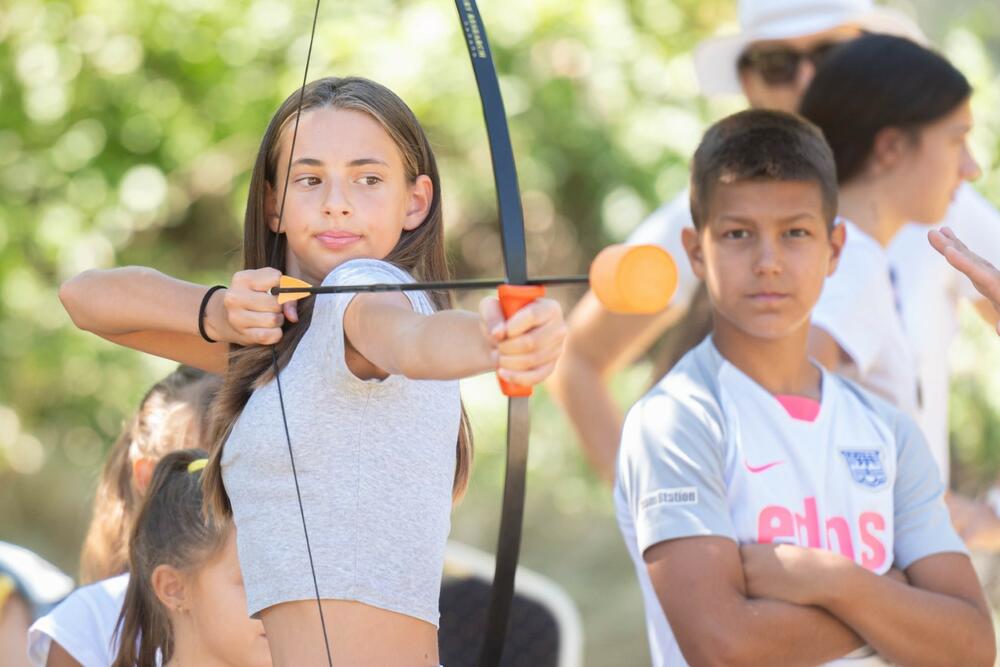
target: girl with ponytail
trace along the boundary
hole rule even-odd
[[[269,667],[272,662],[262,623],[246,616],[246,599],[236,553],[235,530],[229,518],[205,515],[202,511],[202,475],[208,456],[204,450],[190,449],[169,453],[156,467],[148,494],[139,511],[130,536],[129,566],[131,574],[117,629],[120,648],[112,667],[145,667],[161,664],[165,667],[196,665],[200,667]]]

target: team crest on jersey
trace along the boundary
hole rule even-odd
[[[853,479],[858,484],[871,488],[879,488],[887,483],[887,475],[882,463],[880,450],[874,449],[870,450],[841,450],[841,454],[844,456]]]

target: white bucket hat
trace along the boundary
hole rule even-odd
[[[872,0],[739,0],[738,7],[741,32],[708,39],[699,44],[694,55],[696,72],[702,92],[707,95],[739,93],[741,89],[737,68],[738,60],[746,47],[754,41],[796,38],[817,33],[847,24],[853,24],[868,32],[898,35],[926,44],[926,38],[915,21],[900,11],[874,5]]]

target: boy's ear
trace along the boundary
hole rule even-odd
[[[418,228],[426,219],[433,202],[434,194],[433,182],[429,176],[421,174],[417,177],[414,183],[410,188],[410,194],[403,224],[403,230],[410,231]]]
[[[278,225],[279,221],[277,201],[275,190],[270,183],[265,181],[265,192],[264,199],[265,213],[269,229],[274,233],[278,233]]]
[[[846,226],[843,222],[837,221],[830,233],[831,255],[829,262],[827,276],[833,275],[839,265],[839,261],[845,244],[847,231]]]
[[[686,227],[682,230],[681,237],[682,243],[684,247],[694,274],[701,280],[705,280],[705,267],[703,249],[701,243],[701,232],[692,227]]]
[[[145,495],[151,481],[156,465],[157,461],[150,457],[141,456],[132,461],[132,477],[134,486],[140,495]]]
[[[154,569],[151,578],[151,586],[159,601],[171,612],[180,612],[185,610],[187,603],[187,580],[184,574],[170,565],[162,564]]]

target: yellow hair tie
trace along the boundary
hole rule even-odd
[[[16,585],[13,579],[8,576],[0,574],[0,611],[2,611],[7,601],[16,590]]]
[[[205,468],[208,462],[208,458],[200,458],[202,459],[197,459],[190,462],[187,469],[189,473],[194,473],[200,471]]]

